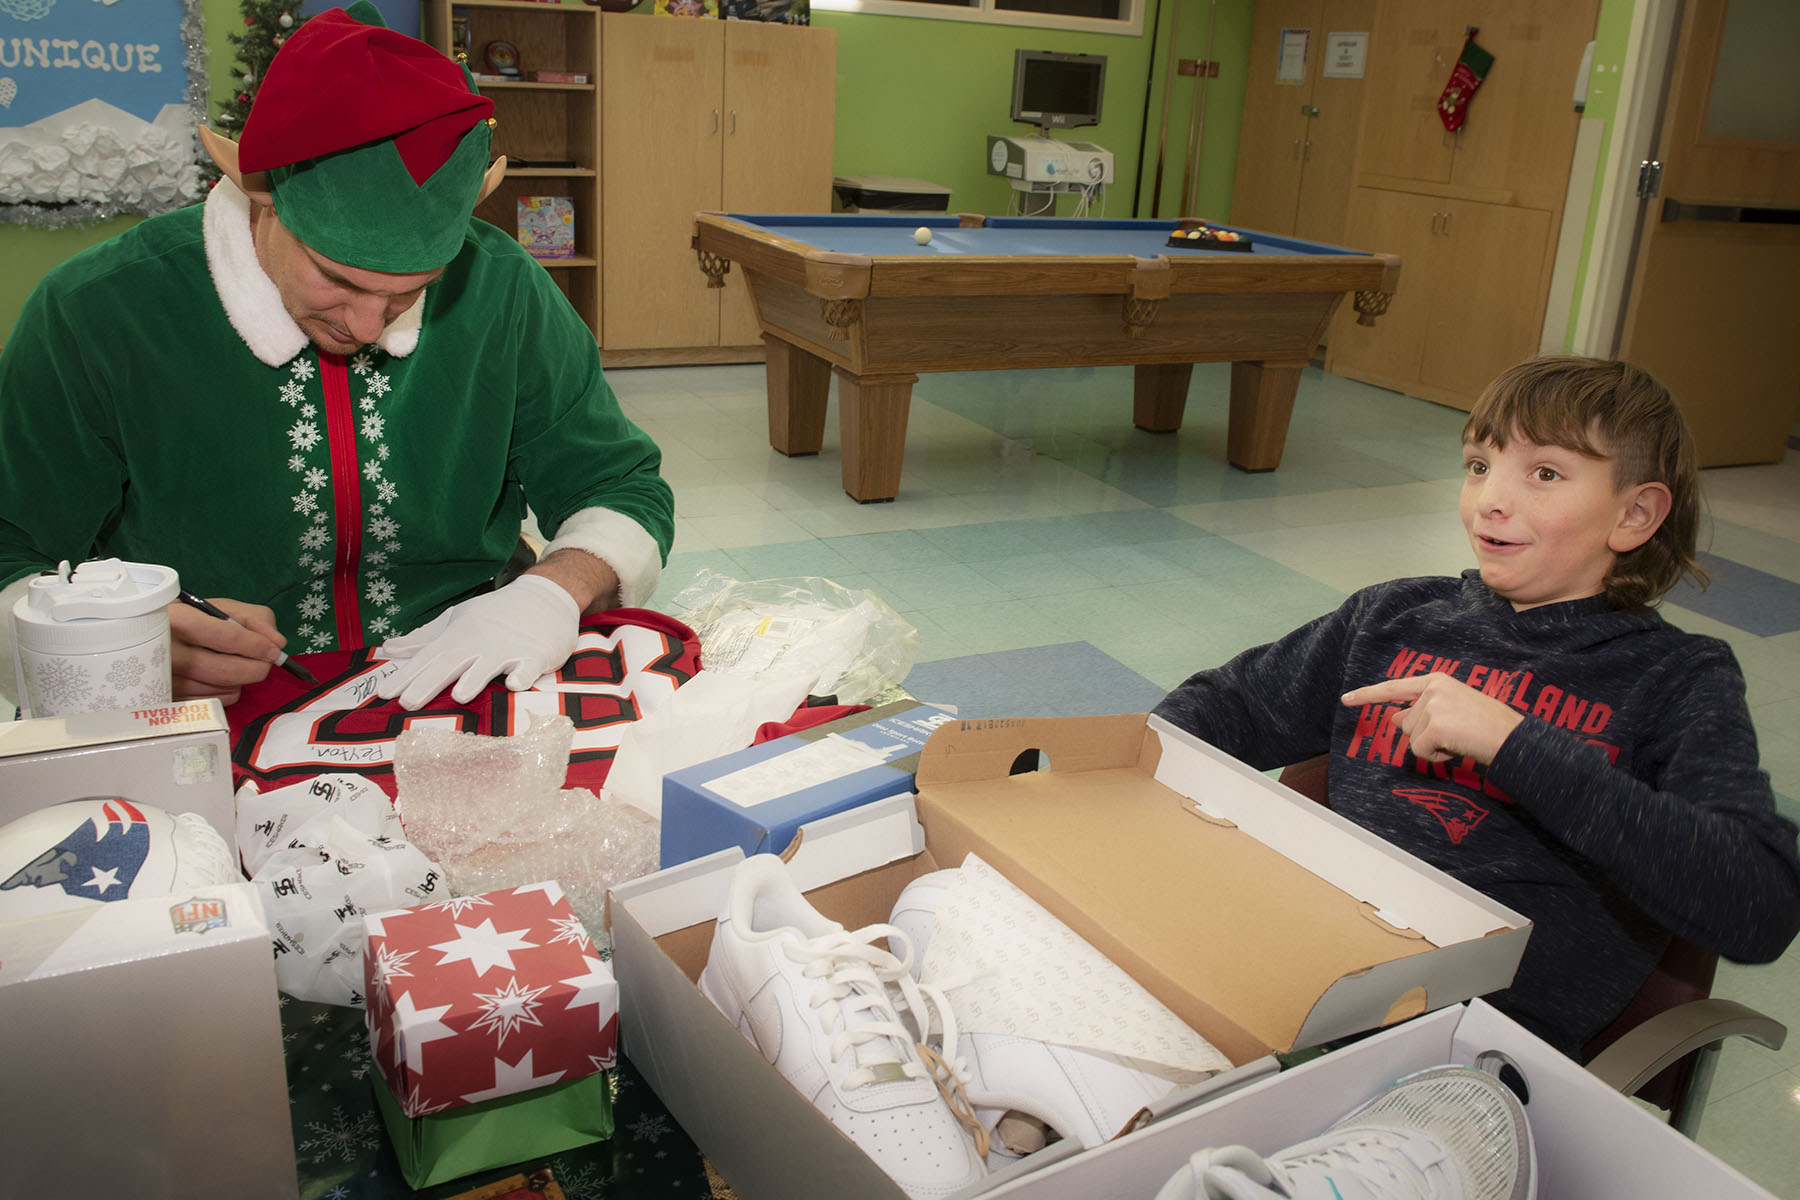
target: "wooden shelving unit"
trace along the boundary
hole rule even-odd
[[[471,71],[484,72],[483,49],[491,41],[502,40],[516,47],[522,71],[549,70],[584,73],[587,83],[477,82],[478,89],[495,103],[494,152],[509,157],[504,183],[476,209],[478,215],[511,234],[517,232],[517,201],[525,195],[570,196],[575,214],[575,257],[542,262],[598,339],[601,322],[599,269],[601,228],[599,172],[600,122],[600,9],[584,5],[508,0],[424,0],[424,40],[447,53],[453,53],[453,17],[467,16],[467,61]],[[521,163],[574,163],[570,166],[515,165]]]

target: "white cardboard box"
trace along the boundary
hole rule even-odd
[[[11,1082],[5,1116],[4,1190],[7,1195],[129,1196],[136,1200],[281,1200],[298,1194],[271,941],[255,887],[242,883],[199,889],[190,895],[126,900],[0,924],[0,1056]]]
[[[1538,1200],[1641,1200],[1645,1197],[1704,1197],[1708,1200],[1773,1200],[1769,1193],[1587,1072],[1584,1068],[1479,999],[1432,1013],[1324,1055],[1291,1070],[1255,1081],[1217,1100],[1131,1134],[991,1193],[994,1197],[1029,1195],[1034,1200],[1089,1200],[1102,1195],[1151,1197],[1200,1148],[1241,1143],[1266,1156],[1318,1134],[1350,1110],[1407,1073],[1447,1063],[1487,1066],[1497,1054],[1524,1080],[1525,1106],[1538,1158]]]
[[[193,810],[212,824],[236,856],[235,812],[228,725],[217,699],[183,701],[139,710],[112,710],[0,723],[0,826],[50,804],[93,796],[121,796],[175,813]]]
[[[1140,717],[958,722],[937,731],[920,757],[917,798],[894,797],[805,825],[789,867],[819,911],[853,928],[884,920],[905,882],[976,852],[1082,935],[1224,1052],[1238,1069],[1170,1098],[1159,1121],[1274,1070],[1271,1052],[1317,1044],[1504,987],[1510,982],[1530,927],[1523,918],[1160,720]],[[901,1196],[899,1190],[780,1076],[694,986],[742,851],[731,849],[613,888],[610,909],[624,1048],[677,1119],[745,1200]],[[1085,1181],[1087,1197],[1111,1192],[1078,1165],[1095,1154],[1065,1143],[987,1179],[987,1191],[1058,1166]],[[1011,775],[1013,765],[1040,751],[1050,769]]]

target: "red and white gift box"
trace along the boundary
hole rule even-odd
[[[407,1117],[417,1117],[576,1079],[615,1065],[618,1027],[617,983],[555,881],[367,915],[366,1020],[374,1061]]]

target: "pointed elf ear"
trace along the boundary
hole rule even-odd
[[[476,199],[477,204],[489,196],[500,184],[503,180],[507,163],[506,156],[500,155],[491,165],[485,174]]]
[[[202,124],[198,128],[198,135],[203,146],[223,175],[245,192],[252,202],[264,207],[271,207],[272,200],[267,181],[267,172],[254,172],[247,175],[240,170],[238,144]]]

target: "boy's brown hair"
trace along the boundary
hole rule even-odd
[[[1504,372],[1488,385],[1464,425],[1463,441],[1504,446],[1514,435],[1541,445],[1553,445],[1612,462],[1615,486],[1621,489],[1645,482],[1663,482],[1673,498],[1669,513],[1652,537],[1635,549],[1617,556],[1604,581],[1605,592],[1615,609],[1653,605],[1685,575],[1704,588],[1707,575],[1696,559],[1699,513],[1697,453],[1691,433],[1670,392],[1646,371],[1625,362],[1568,356],[1534,358]]]

